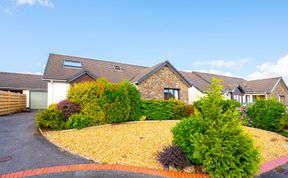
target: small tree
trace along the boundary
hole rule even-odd
[[[239,113],[234,102],[229,102],[229,105],[222,97],[221,92],[222,87],[217,79],[213,79],[210,90],[208,91],[207,96],[201,99],[195,106],[197,110],[195,116],[179,122],[173,130],[173,142],[182,148],[192,163],[197,164],[203,164],[212,177],[250,177],[257,172],[259,165],[259,152],[253,145],[253,141],[251,137],[243,133],[238,114]],[[185,139],[180,136],[187,134]],[[183,121],[189,124],[182,124]]]

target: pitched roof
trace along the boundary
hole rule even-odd
[[[152,67],[144,69],[132,79],[134,80],[131,80],[137,84],[141,83],[144,80],[153,74],[161,69],[166,66],[170,68],[173,72],[189,86],[191,87],[192,86],[192,82],[191,82],[187,79],[177,70],[175,68],[169,61],[165,61],[163,62],[158,64]]]
[[[228,92],[232,91],[238,87],[241,86],[242,89],[246,91],[251,91],[251,89],[247,85],[245,80],[241,78],[225,76],[223,75],[209,74],[211,73],[195,72],[194,71],[189,73],[185,72],[186,77],[193,81],[193,84],[199,88],[202,92],[206,92],[209,88],[210,83],[211,84],[213,76],[214,77],[221,80],[222,80],[223,90],[225,92],[230,91]]]
[[[109,81],[113,82],[117,82],[127,80],[137,83],[141,83],[144,79],[148,77],[162,68],[162,67],[167,66],[177,75],[188,85],[191,86],[190,82],[177,71],[172,65],[169,61],[162,62],[152,67],[147,67],[136,65],[126,64],[115,62],[84,58],[72,56],[54,54],[50,54],[48,60],[45,70],[43,78],[45,80],[50,80],[48,79],[57,80],[69,81],[76,76],[81,75],[88,72],[93,78],[102,77],[106,77]],[[81,62],[82,66],[81,68],[77,67],[73,68],[74,67],[65,67],[64,63],[65,60]],[[115,70],[115,66],[119,66],[121,70]]]
[[[51,80],[49,79],[57,80],[61,80],[66,81],[70,79],[71,77],[83,72],[87,71],[91,74],[96,77],[103,77],[107,78],[110,82],[118,82],[124,80],[131,80],[135,76],[142,70],[147,68],[147,67],[135,65],[107,61],[91,59],[79,57],[63,55],[55,54],[50,54],[48,60],[44,73],[43,80]],[[82,63],[82,68],[64,67],[64,60],[78,61]],[[114,67],[115,65],[120,66],[122,70],[115,70]]]
[[[276,85],[282,78],[280,77],[274,77],[276,78],[271,78],[263,79],[253,80],[247,81],[248,85],[250,86],[254,93],[261,93],[272,92],[273,89]]]
[[[43,81],[42,80],[42,75],[26,74],[16,73],[0,72],[0,91],[1,89],[18,90],[23,90],[25,89],[32,90],[47,91],[47,82]]]

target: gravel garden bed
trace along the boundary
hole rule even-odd
[[[162,165],[156,160],[156,153],[162,150],[164,146],[171,144],[172,140],[172,135],[171,130],[178,121],[173,121],[144,121],[107,125],[87,128],[79,130],[49,131],[44,132],[44,135],[51,141],[60,147],[70,151],[70,152],[104,163],[129,165],[140,166],[150,168],[162,169]],[[244,127],[244,131],[254,136],[255,145],[260,149],[262,163],[279,158],[280,157],[288,154],[288,138],[287,138],[275,133],[254,128]]]

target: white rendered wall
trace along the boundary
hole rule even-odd
[[[188,92],[189,104],[192,104],[193,102],[198,100],[205,96],[206,96],[206,95],[193,86],[192,87],[188,89]]]
[[[29,108],[30,104],[30,91],[28,90],[23,90],[23,94],[27,95],[26,96],[26,107]]]
[[[54,82],[48,82],[48,107],[51,104],[60,102],[62,100],[66,99],[68,90],[69,90],[70,86],[70,84],[69,83],[61,82],[56,82],[52,81]]]

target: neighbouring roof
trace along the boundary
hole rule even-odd
[[[4,72],[0,72],[0,90],[23,90],[27,89],[28,90],[32,90],[47,91],[47,82],[43,81],[42,79],[42,75],[28,74],[14,73]]]
[[[48,60],[45,70],[43,78],[45,80],[61,80],[69,82],[71,78],[75,78],[75,76],[80,76],[84,73],[87,73],[94,78],[103,77],[107,78],[110,82],[117,82],[127,80],[134,82],[137,84],[141,83],[142,81],[165,66],[167,66],[177,75],[189,86],[192,84],[180,73],[175,69],[169,61],[162,62],[152,67],[147,67],[136,65],[126,64],[115,62],[84,58],[72,56],[63,55],[55,54],[50,54]],[[65,60],[82,62],[82,67],[67,67],[63,65]]]
[[[279,82],[282,78],[280,77],[277,77],[273,78],[269,78],[265,79],[253,80],[247,81],[248,84],[255,93],[265,93],[272,92],[272,91],[274,88]]]
[[[282,78],[280,77],[270,78],[266,79],[252,80],[248,81],[244,79],[236,77],[232,77],[228,76],[213,74],[201,72],[196,72],[192,71],[194,72],[182,72],[183,75],[187,78],[192,81],[194,86],[197,87],[200,91],[205,92],[208,90],[210,83],[211,85],[212,79],[213,77],[222,80],[223,90],[223,92],[232,92],[239,87],[245,91],[245,93],[255,94],[255,93],[259,94],[266,93],[270,93],[275,87]]]

